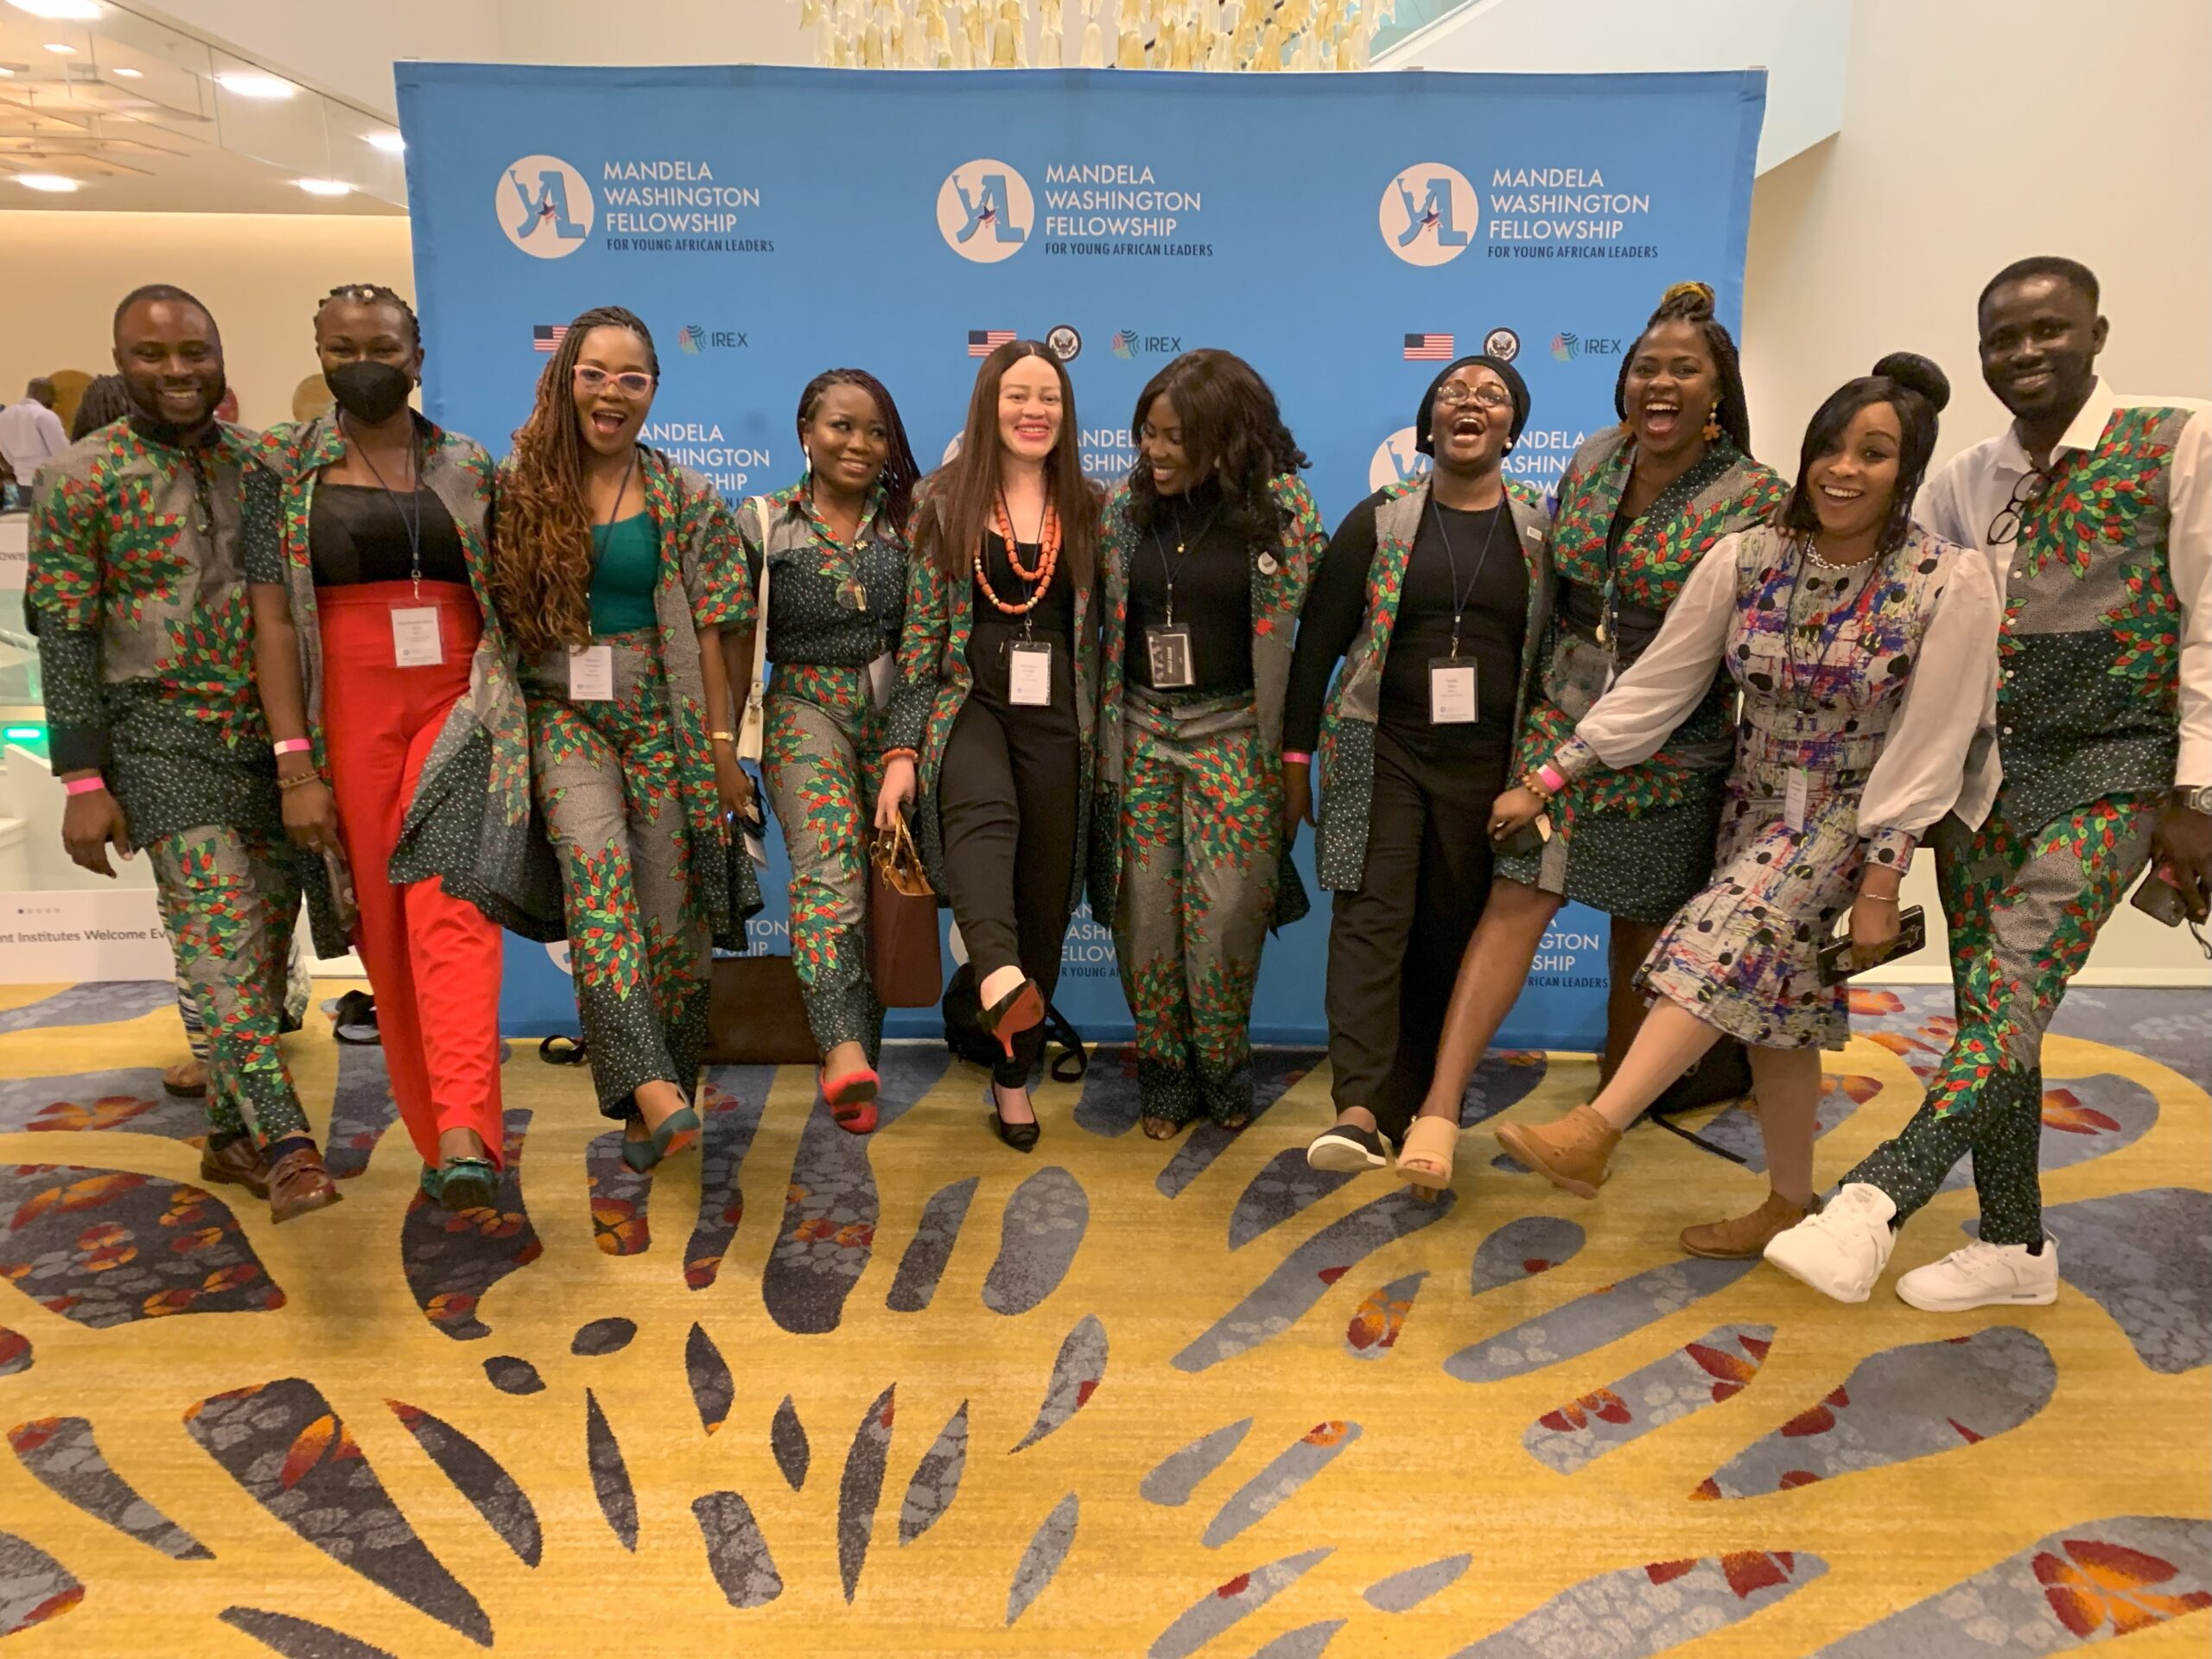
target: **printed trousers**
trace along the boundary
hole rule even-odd
[[[461,584],[389,582],[322,588],[318,598],[326,681],[324,736],[340,832],[355,885],[359,913],[355,941],[370,979],[391,1094],[416,1150],[426,1165],[438,1165],[442,1130],[473,1129],[493,1163],[504,1165],[498,1008],[502,973],[503,931],[471,903],[448,893],[436,878],[394,886],[387,868],[423,767],[454,705],[468,692],[482,618],[472,590]],[[404,668],[395,666],[391,613],[407,606],[431,606],[439,612],[442,663]]]
[[[1279,797],[1262,785],[1265,760],[1250,693],[1198,697],[1151,693],[1132,685],[1124,691],[1124,779],[1122,797],[1120,873],[1113,928],[1122,981],[1135,1023],[1142,1112],[1179,1124],[1204,1116],[1217,1122],[1249,1116],[1253,1107],[1249,1017],[1266,931],[1274,906],[1281,835]]]
[[[2133,793],[2106,798],[2029,833],[2008,822],[2003,794],[1978,832],[1948,817],[1931,833],[1949,940],[1958,1029],[1919,1109],[1897,1137],[1882,1145],[1842,1179],[1877,1185],[1894,1200],[1899,1224],[1926,1204],[1961,1156],[1972,1153],[1984,1241],[2000,1245],[2032,1245],[2043,1238],[2039,1175],[2043,1034],[2104,923],[2147,864],[2158,798]]]
[[[296,928],[287,957],[280,1033],[287,1035],[303,1028],[307,1009],[313,998],[313,981],[308,974]],[[204,1065],[209,1061],[210,1045],[193,985],[180,968],[176,974],[177,1007],[191,1054]]]
[[[762,772],[791,863],[789,916],[791,954],[816,1046],[824,1055],[839,1042],[858,1042],[873,1065],[879,1055],[883,1019],[870,970],[868,933],[868,840],[875,794],[882,778],[883,720],[868,696],[867,671],[857,667],[779,664],[772,672],[766,702]]]
[[[211,1131],[219,1136],[253,1132],[262,1145],[311,1132],[278,1045],[285,1011],[288,963],[303,891],[296,850],[287,840],[210,825],[185,830],[159,839],[148,849],[163,918],[180,977],[188,987],[207,1040],[207,1113]]]
[[[634,1090],[655,1080],[671,1083],[689,1097],[696,1086],[706,1041],[711,950],[709,924],[692,866],[670,701],[656,631],[649,629],[600,637],[612,650],[614,696],[609,701],[569,699],[564,657],[534,664],[524,683],[531,735],[533,788],[562,868],[572,976],[601,1111],[620,1120],[635,1115]]]

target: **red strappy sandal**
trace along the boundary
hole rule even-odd
[[[846,1073],[833,1080],[825,1076],[821,1079],[823,1096],[836,1123],[848,1132],[857,1135],[873,1133],[878,1123],[876,1100],[881,1081],[876,1070],[863,1067]]]

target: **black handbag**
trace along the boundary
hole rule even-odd
[[[973,963],[961,963],[945,986],[942,1001],[945,1041],[954,1056],[980,1066],[992,1067],[1004,1058],[997,1039],[983,1030],[980,1022],[980,1001]],[[1044,1021],[1048,1044],[1058,1046],[1061,1052],[1049,1060],[1047,1069],[1052,1079],[1064,1083],[1079,1082],[1086,1074],[1090,1057],[1078,1032],[1056,1007],[1047,1003]]]

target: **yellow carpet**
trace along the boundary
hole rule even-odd
[[[416,1160],[384,1101],[378,1052],[339,1047],[319,1014],[287,1050],[343,1180],[342,1205],[279,1227],[235,1188],[196,1192],[198,1106],[164,1099],[156,1072],[183,1051],[159,986],[0,992],[0,1659],[36,1656],[931,1655],[1621,1658],[2045,1653],[2124,1634],[2133,1659],[2203,1655],[2212,1637],[2207,1409],[2212,1334],[2207,999],[2199,993],[2078,992],[2046,1051],[2045,1196],[2067,1281],[2056,1306],[1937,1318],[1895,1300],[1893,1277],[1962,1243],[1972,1190],[1947,1191],[1904,1233],[1890,1278],[1864,1307],[1837,1307],[1766,1268],[1688,1263],[1676,1230],[1757,1201],[1764,1178],[1655,1127],[1629,1135],[1602,1198],[1581,1205],[1506,1166],[1484,1128],[1464,1137],[1456,1204],[1421,1207],[1386,1177],[1312,1178],[1298,1154],[1327,1110],[1326,1067],[1308,1053],[1262,1057],[1262,1115],[1240,1136],[1203,1128],[1162,1146],[1136,1132],[1134,1078],[1109,1050],[1084,1084],[1042,1090],[1043,1143],[1023,1159],[988,1138],[980,1074],[916,1046],[887,1061],[887,1127],[859,1142],[812,1109],[807,1071],[717,1071],[705,1150],[644,1184],[622,1171],[582,1077],[513,1044],[505,1103],[526,1142],[497,1209],[451,1218],[416,1201]],[[1944,1031],[1935,993],[1862,993],[1861,1033],[1832,1065],[1819,1170],[1830,1179],[1906,1118]],[[1586,1056],[1514,1056],[1485,1065],[1465,1116],[1549,1116],[1590,1088]],[[1752,1151],[1757,1135],[1735,1110],[1694,1123],[1714,1146]]]

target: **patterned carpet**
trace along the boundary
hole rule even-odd
[[[338,1047],[319,1019],[290,1052],[346,1192],[340,1207],[274,1229],[258,1204],[194,1187],[199,1110],[159,1090],[181,1037],[162,987],[0,992],[0,1656],[598,1655],[1050,1655],[1239,1659],[1621,1659],[2044,1655],[2126,1635],[2130,1656],[2202,1656],[2212,1636],[2208,1414],[2212,1361],[2212,1194],[2207,1184],[2212,1005],[2202,993],[2077,992],[2048,1048],[2045,1189],[2066,1283],[2057,1306],[1939,1319],[1894,1300],[1838,1308],[1765,1268],[1681,1258],[1678,1227],[1756,1201],[1757,1128],[1733,1109],[1702,1126],[1748,1168],[1652,1128],[1629,1136],[1599,1202],[1565,1199],[1468,1136],[1456,1204],[1422,1206],[1384,1179],[1313,1176],[1300,1150],[1326,1108],[1326,1071],[1305,1052],[1262,1057],[1262,1115],[1239,1136],[1202,1128],[1165,1147],[1136,1134],[1135,1077],[1109,1051],[1084,1084],[1044,1091],[1045,1141],[1027,1160],[988,1139],[980,1076],[918,1046],[893,1051],[880,1133],[856,1141],[810,1107],[806,1071],[718,1071],[703,1154],[647,1182],[628,1174],[580,1078],[517,1045],[505,1072],[515,1166],[495,1208],[454,1217],[423,1206],[375,1051]],[[1830,1177],[1906,1117],[1946,1028],[1935,992],[1862,992],[1860,1034],[1833,1065],[1819,1161]],[[1493,1058],[1467,1095],[1465,1122],[1561,1110],[1590,1086],[1585,1057]],[[1974,1205],[1957,1183],[1904,1235],[1893,1272],[1955,1248]]]

